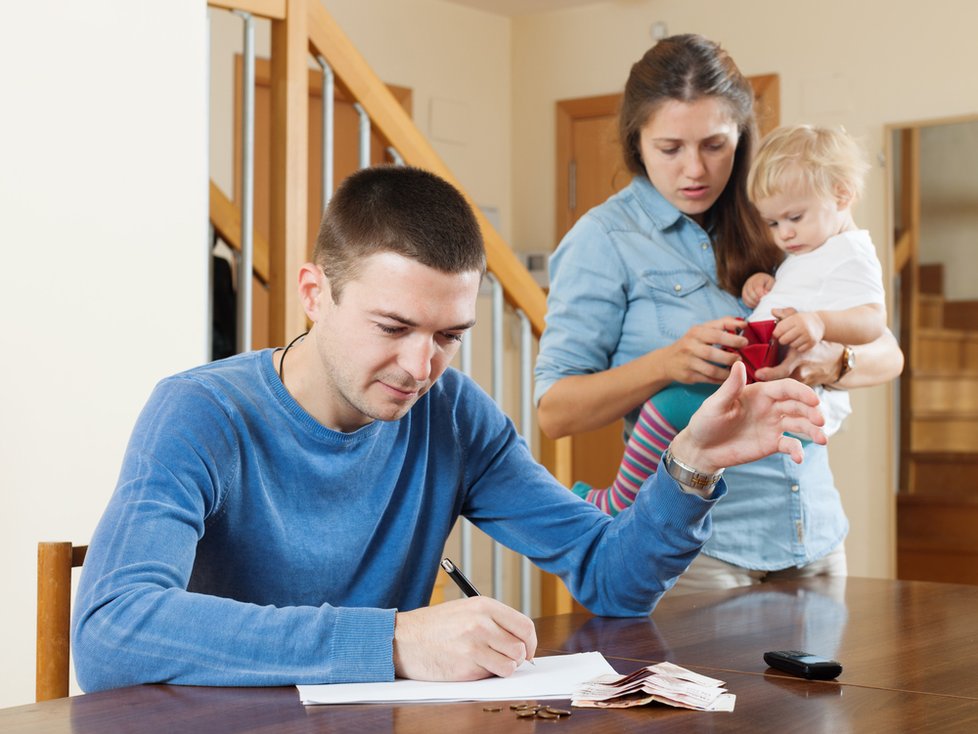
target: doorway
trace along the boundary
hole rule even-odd
[[[906,366],[900,379],[899,486],[897,501],[897,572],[898,578],[978,584],[978,542],[973,531],[978,519],[978,262],[973,256],[978,233],[978,116],[888,126],[886,135],[891,162],[889,195],[893,222],[898,328]]]

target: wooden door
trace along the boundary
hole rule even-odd
[[[270,62],[266,59],[256,59],[255,68],[256,85],[255,98],[254,224],[256,230],[268,240],[270,200],[269,174],[271,137],[270,132]],[[321,136],[322,114],[322,76],[318,70],[309,70],[309,91],[308,230],[307,257],[311,257],[322,214]],[[335,86],[334,159],[334,187],[359,168],[359,117],[353,106],[353,101],[338,82]],[[252,349],[274,346],[269,343],[269,306],[268,287],[255,277],[253,288],[253,322]],[[240,139],[242,58],[238,56],[235,61],[234,140],[234,201],[240,205],[241,195],[241,148]],[[372,165],[391,162],[386,150],[387,140],[372,130],[370,160]],[[398,102],[411,114],[412,92],[407,87],[388,86]]]
[[[623,162],[618,136],[617,119],[621,93],[559,101],[556,113],[557,138],[556,233],[558,242],[583,214],[626,186],[632,178]],[[619,420],[600,429],[576,435],[572,438],[572,460],[571,475],[575,481],[584,481],[594,486],[608,486],[614,480],[623,450],[623,421]],[[748,77],[755,94],[755,111],[761,136],[779,125],[779,77],[775,74]]]

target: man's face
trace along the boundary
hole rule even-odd
[[[454,274],[440,272],[394,253],[386,252],[370,256],[362,265],[358,276],[344,284],[338,303],[334,302],[324,275],[312,331],[318,361],[316,365],[317,379],[315,402],[328,427],[348,433],[375,420],[396,420],[402,417],[444,372],[460,345],[463,334],[475,324],[476,300],[481,277],[477,271]]]

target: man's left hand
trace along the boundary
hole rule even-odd
[[[722,468],[751,462],[775,453],[788,454],[796,464],[802,462],[804,455],[800,440],[783,434],[787,432],[808,437],[817,444],[825,444],[827,439],[821,428],[825,421],[818,408],[819,400],[812,388],[790,379],[746,384],[746,371],[742,363],[735,363],[731,369],[731,374],[721,386],[693,415],[687,427],[678,434],[671,445],[673,455],[679,460],[705,473],[713,473]]]

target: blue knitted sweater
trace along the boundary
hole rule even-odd
[[[352,433],[338,433],[319,424],[290,396],[274,371],[271,349],[223,360],[162,380],[141,413],[127,450],[118,485],[91,541],[74,606],[73,649],[78,682],[86,692],[148,682],[240,686],[392,680],[394,613],[424,606],[430,597],[445,540],[460,514],[490,535],[563,579],[577,599],[595,613],[618,616],[646,615],[675,577],[685,569],[710,533],[709,501],[682,492],[671,478],[654,475],[633,507],[614,520],[562,487],[533,459],[510,421],[475,383],[450,368],[400,421],[372,423]]]

